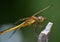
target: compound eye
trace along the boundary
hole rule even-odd
[[[38,17],[39,20],[43,19],[42,18],[42,16]]]

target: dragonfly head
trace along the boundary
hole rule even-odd
[[[41,23],[42,22],[46,19],[42,16],[39,16],[38,19]]]

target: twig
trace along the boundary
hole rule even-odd
[[[40,33],[38,38],[38,42],[48,42],[48,35],[51,30],[51,28],[53,24],[52,22],[49,22],[43,31],[40,32],[42,33]]]

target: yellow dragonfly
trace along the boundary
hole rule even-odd
[[[48,5],[48,6],[41,10],[40,10],[34,14],[30,17],[21,19],[22,20],[26,20],[20,24],[7,29],[0,32],[0,36],[2,34],[4,34],[10,31],[15,30],[19,28],[25,27],[34,23],[39,21],[41,24],[45,19],[43,16],[35,17],[36,15],[42,12],[51,7],[51,5]]]

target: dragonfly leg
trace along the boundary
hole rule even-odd
[[[23,18],[16,21],[18,22],[14,23],[17,24],[21,21],[29,19],[27,18]]]
[[[34,24],[34,33],[37,38],[37,28],[38,30],[37,25],[38,23],[36,21]]]
[[[42,23],[39,24],[38,22],[35,22],[34,25],[35,28],[34,29],[35,36],[38,37],[39,32],[42,30]]]

